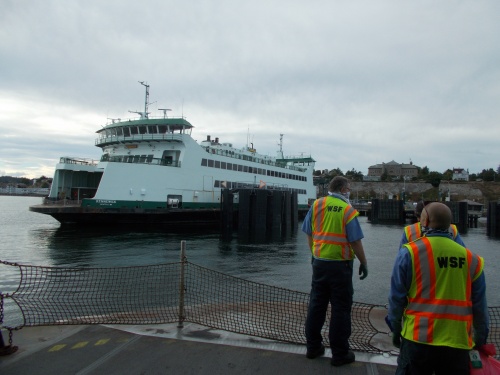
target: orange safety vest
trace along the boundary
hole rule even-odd
[[[484,265],[484,260],[467,249],[448,238],[435,236],[421,238],[404,246],[409,250],[412,262],[412,280],[408,296],[408,304],[404,312],[402,336],[409,340],[436,346],[445,346],[463,349],[471,349],[474,345],[472,335],[472,325],[473,321],[471,296],[472,284],[482,273]]]
[[[313,242],[312,253],[315,258],[331,260],[350,260],[354,259],[354,253],[348,241],[345,229],[346,225],[353,219],[359,215],[358,211],[349,204],[338,198],[331,196],[327,196],[316,200],[313,205],[312,210],[312,234]]]
[[[407,242],[411,242],[421,237],[422,237],[422,231],[420,222],[419,222],[412,224],[405,227],[404,230],[407,241]],[[451,224],[448,231],[452,234],[453,239],[455,240],[459,232],[455,224]]]

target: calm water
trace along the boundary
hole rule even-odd
[[[310,256],[305,235],[300,231],[287,238],[259,244],[240,241],[236,236],[229,239],[221,239],[217,233],[181,234],[164,233],[160,231],[101,229],[62,229],[57,221],[49,216],[30,212],[28,206],[41,203],[41,198],[0,196],[0,260],[43,266],[100,267],[144,265],[179,261],[180,241],[187,240],[187,256],[189,261],[215,270],[245,279],[309,293],[311,275]],[[360,222],[365,236],[364,245],[369,264],[369,277],[363,281],[354,277],[355,301],[377,304],[386,304],[389,287],[391,270],[402,232],[402,227],[395,225],[372,225],[362,216]],[[500,306],[500,268],[498,258],[500,251],[500,240],[489,238],[484,227],[470,229],[462,238],[467,246],[485,258],[489,306]],[[19,277],[16,269],[0,264],[0,289],[10,292],[14,290]]]

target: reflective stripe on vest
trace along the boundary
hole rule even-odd
[[[421,229],[420,222],[418,222],[413,224],[405,227],[405,231],[407,242],[411,242],[421,237],[422,233]]]
[[[422,236],[422,232],[420,222],[419,222],[412,224],[405,227],[404,229],[407,242],[411,242],[414,241]],[[457,227],[455,224],[451,224],[449,228],[449,232],[452,234],[452,238],[455,240],[457,237],[459,232]]]
[[[351,205],[336,197],[330,196],[318,199],[313,203],[312,222],[313,254],[315,258],[334,260],[349,260],[354,258],[354,254],[350,246],[346,235],[345,226],[354,218],[359,214]]]
[[[413,278],[408,297],[409,302],[405,312],[403,336],[410,340],[435,345],[440,345],[468,349],[472,348],[472,312],[471,289],[472,283],[481,273],[484,265],[482,258],[475,255],[469,250],[444,237],[425,237],[404,246],[410,251],[413,268]],[[448,282],[453,282],[456,287],[447,289]]]
[[[453,237],[453,239],[457,239],[456,238],[458,234],[458,229],[456,225],[455,224],[451,224],[449,230]]]

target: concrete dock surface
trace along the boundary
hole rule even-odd
[[[356,352],[356,363],[333,368],[330,364],[330,352],[327,347],[325,356],[311,360],[305,357],[306,349],[304,345],[291,344],[217,330],[186,322],[181,330],[176,324],[146,325],[102,325],[26,327],[13,333],[13,345],[20,347],[16,353],[6,356],[0,356],[0,374],[5,375],[35,374],[39,375],[94,374],[258,374],[266,375],[289,374],[328,374],[377,375],[394,374],[396,367],[396,356],[376,355]],[[8,342],[8,333],[3,331],[4,340]]]

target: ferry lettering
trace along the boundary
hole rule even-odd
[[[451,268],[463,268],[463,267],[465,263],[465,258],[463,257],[438,257],[437,259],[439,267],[442,268],[447,268],[448,266],[448,262]]]
[[[327,210],[333,212],[340,212],[342,211],[342,207],[340,206],[327,206]]]

